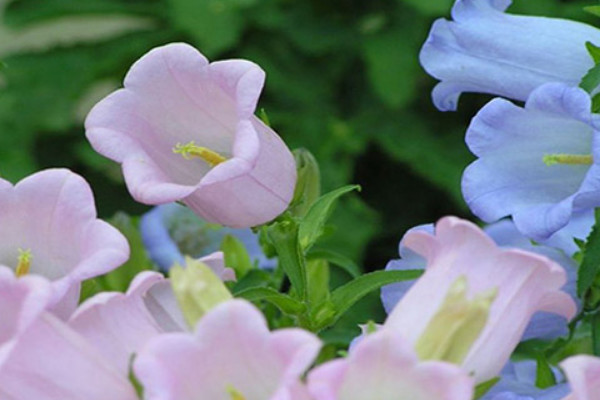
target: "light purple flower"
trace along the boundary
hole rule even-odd
[[[388,316],[383,328],[397,329],[411,344],[416,345],[434,318],[457,280],[463,278],[466,282],[469,296],[476,298],[491,291],[496,293],[489,309],[489,313],[480,333],[468,347],[462,349],[467,351],[461,362],[463,369],[474,374],[477,382],[487,381],[498,374],[519,342],[528,323],[534,313],[538,311],[552,312],[570,320],[576,312],[576,305],[569,295],[559,290],[567,281],[564,269],[546,257],[516,249],[499,249],[488,236],[472,223],[452,217],[445,217],[436,224],[435,235],[420,231],[412,231],[403,238],[404,245],[427,259],[427,267],[424,273],[403,297]]]
[[[492,222],[510,214],[520,232],[537,241],[543,241],[562,228],[567,226],[574,216],[583,214],[600,205],[600,128],[598,116],[591,114],[591,99],[584,90],[556,83],[544,85],[533,91],[523,109],[503,99],[493,99],[473,119],[466,135],[467,146],[479,159],[467,167],[463,175],[462,188],[465,199],[474,214],[487,222]]]
[[[467,400],[472,398],[474,382],[472,378],[457,366],[446,362],[430,361],[420,362],[412,346],[393,330],[383,329],[375,333],[366,335],[350,352],[347,358],[333,360],[319,366],[308,375],[309,390],[315,400],[363,400],[372,399],[385,400],[408,399],[431,400]]]
[[[543,244],[533,245],[530,240],[521,235],[510,220],[503,220],[484,227],[484,232],[499,246],[503,248],[516,248],[544,255],[564,267],[567,277],[567,282],[562,289],[570,295],[577,303],[576,290],[577,266],[573,259],[566,255],[563,251]],[[535,339],[555,339],[568,333],[567,322],[565,318],[554,313],[538,312],[532,318],[524,332],[521,340]],[[427,263],[426,259],[404,246],[404,236],[399,245],[400,259],[391,260],[386,266],[386,270],[396,270],[425,269]],[[389,314],[394,307],[412,286],[415,281],[405,281],[384,286],[381,291],[381,298],[385,309]],[[428,224],[415,227],[410,229],[407,234],[414,231],[421,231],[433,234],[434,230],[433,224]],[[559,244],[564,244],[562,240],[555,240]],[[570,245],[566,249],[571,250]]]
[[[146,204],[161,204],[181,200],[207,221],[233,227],[248,227],[268,222],[286,209],[292,197],[296,179],[296,168],[292,154],[275,132],[253,115],[265,78],[264,71],[252,62],[241,60],[231,60],[209,63],[203,55],[189,45],[178,43],[153,49],[134,64],[125,78],[124,87],[108,96],[93,108],[86,120],[86,134],[95,150],[107,157],[121,163],[128,189],[136,200]]]
[[[268,258],[264,255],[257,236],[250,228],[236,229],[208,223],[197,216],[187,207],[174,203],[170,203],[155,207],[143,215],[140,221],[140,231],[144,245],[151,259],[158,265],[161,270],[166,271],[175,263],[184,264],[184,254],[197,258],[217,251],[226,235],[233,235],[243,243],[252,261],[262,268],[276,268],[277,260]]]
[[[600,46],[600,30],[578,22],[568,20],[505,14],[504,10],[511,4],[512,0],[457,0],[452,10],[453,21],[442,19],[436,20],[420,54],[420,62],[428,73],[441,81],[434,89],[432,96],[436,107],[443,111],[456,110],[460,93],[465,92],[487,93],[524,101],[535,88],[547,82],[561,82],[576,87],[581,79],[594,64],[585,47],[586,40]]]
[[[2,320],[0,327],[0,398],[14,400],[107,400],[137,400],[136,394],[126,375],[122,375],[87,342],[63,322],[45,310],[51,303],[51,284],[43,278],[34,276],[27,276],[17,279],[6,267],[0,267],[0,313]]]
[[[76,311],[68,322],[69,326],[83,336],[100,351],[105,358],[112,363],[123,375],[127,376],[131,357],[151,339],[165,332],[182,332],[186,330],[186,325],[171,288],[170,282],[157,272],[145,271],[135,276],[126,294],[115,292],[102,292],[84,302]]]
[[[77,305],[81,281],[109,272],[126,261],[130,255],[127,241],[120,232],[105,222],[97,219],[93,195],[89,186],[83,178],[66,169],[50,169],[33,174],[13,186],[10,182],[0,179],[0,265],[4,265],[22,274],[41,275],[51,280],[54,291],[52,302],[56,314],[64,318],[68,317]],[[26,263],[21,263],[24,253],[29,254]],[[28,264],[26,268],[16,268],[20,265]]]
[[[230,300],[214,308],[199,321],[195,334],[166,334],[153,339],[139,354],[134,363],[135,374],[144,385],[146,400],[186,400],[197,399],[228,400],[240,398],[250,400],[297,400],[306,398],[299,383],[301,376],[315,359],[320,347],[320,341],[312,334],[295,328],[280,330],[270,333],[263,315],[251,304],[242,300]]]
[[[572,392],[562,400],[600,400],[600,358],[587,355],[576,355],[565,360],[560,364],[566,375]]]

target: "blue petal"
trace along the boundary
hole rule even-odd
[[[503,12],[510,4],[510,0],[457,0],[452,11],[453,21],[441,19],[435,21],[420,54],[420,61],[426,71],[442,82],[434,89],[433,99],[436,106],[443,111],[456,109],[458,98],[462,92],[474,92],[487,93],[524,101],[534,89],[545,83],[558,81],[575,87],[593,63],[585,48],[585,41],[600,43],[600,31],[591,26],[568,20],[538,17],[509,15]]]
[[[596,190],[596,183],[600,184],[600,172],[595,166],[558,164],[549,166],[544,163],[544,156],[551,154],[590,154],[593,150],[592,139],[597,133],[591,119],[589,95],[581,89],[569,87],[563,84],[551,83],[536,89],[531,95],[524,109],[502,99],[493,99],[475,116],[468,129],[466,140],[470,150],[480,158],[465,169],[462,184],[465,199],[474,213],[488,223],[508,215],[512,215],[519,230],[528,237],[542,242],[569,223],[572,213],[600,204],[600,195],[592,198],[586,194]]]
[[[171,203],[155,207],[141,217],[140,228],[143,242],[150,257],[163,271],[167,271],[175,263],[183,262],[184,254],[197,258],[204,256],[219,250],[221,243],[226,235],[231,235],[240,240],[246,249],[252,261],[262,268],[274,268],[277,264],[277,260],[267,258],[262,251],[258,238],[250,229],[240,229],[228,228],[208,223],[198,217],[188,208],[175,203]]]
[[[568,384],[561,384],[545,389],[540,389],[535,386],[536,374],[536,361],[527,360],[525,361],[507,363],[501,374],[501,380],[480,400],[525,400],[529,399],[536,400],[557,400],[561,399],[570,392]],[[557,369],[553,369],[557,381],[561,381],[562,377],[560,373]]]

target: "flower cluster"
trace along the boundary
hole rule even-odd
[[[433,91],[433,103],[442,111],[455,110],[461,92],[479,92],[497,95],[473,119],[466,133],[466,144],[478,159],[463,172],[462,188],[467,205],[488,225],[483,229],[470,221],[450,216],[409,230],[399,243],[400,259],[390,261],[385,270],[361,275],[351,260],[319,245],[335,201],[357,187],[347,186],[320,196],[319,174],[312,156],[299,152],[295,157],[267,122],[254,116],[265,75],[261,68],[245,59],[211,62],[190,45],[176,43],[153,49],[133,65],[120,89],[98,102],[85,121],[87,137],[95,151],[121,164],[128,190],[136,201],[156,206],[139,219],[140,240],[155,268],[137,273],[124,292],[102,291],[83,299],[82,287],[128,261],[130,248],[122,232],[97,218],[92,190],[82,177],[66,169],[46,169],[15,184],[0,180],[0,400],[444,400],[501,399],[600,400],[600,358],[596,357],[600,348],[600,286],[597,272],[600,230],[592,228],[600,201],[600,124],[594,87],[578,87],[596,63],[587,52],[600,42],[600,30],[573,21],[505,14],[511,0],[456,0],[451,20],[436,20],[420,55],[422,66],[440,82]],[[364,295],[379,287],[387,318],[378,325],[371,320],[349,346],[331,339],[341,316]],[[329,266],[338,265],[354,278],[332,290],[329,284]]]

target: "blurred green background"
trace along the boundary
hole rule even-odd
[[[20,0],[14,1],[0,0],[0,59],[5,64],[0,72],[0,175],[14,182],[38,169],[61,166],[73,169],[92,183],[101,217],[109,217],[120,209],[137,216],[148,208],[132,202],[122,182],[119,166],[94,153],[85,139],[82,122],[93,104],[120,85],[129,66],[152,47],[175,41],[190,42],[211,59],[244,58],[257,62],[267,73],[266,87],[260,104],[267,112],[273,126],[292,148],[303,146],[314,152],[322,167],[324,191],[348,183],[361,183],[363,192],[342,202],[334,217],[339,229],[328,238],[328,244],[355,259],[368,270],[383,268],[387,260],[397,256],[397,243],[405,230],[417,224],[432,222],[447,213],[473,218],[463,204],[459,184],[462,170],[472,159],[462,140],[469,119],[489,99],[483,96],[463,96],[458,113],[439,113],[431,104],[430,93],[435,81],[426,75],[417,62],[419,50],[435,17],[448,17],[453,0]],[[590,1],[517,0],[510,10],[518,13],[588,19],[581,7]]]

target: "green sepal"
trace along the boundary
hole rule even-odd
[[[321,180],[319,166],[314,156],[306,149],[300,148],[293,151],[297,170],[297,181],[293,197],[288,210],[292,216],[300,218],[305,216],[314,202],[319,198],[321,191]]]

